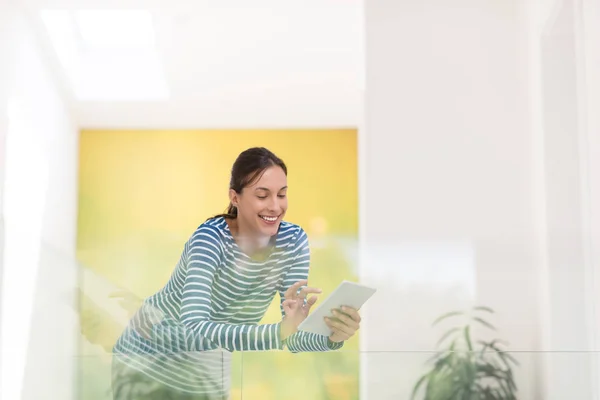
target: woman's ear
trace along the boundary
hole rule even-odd
[[[239,194],[233,189],[229,189],[229,196],[230,202],[233,206],[238,207],[239,198]]]

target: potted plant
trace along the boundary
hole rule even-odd
[[[516,400],[517,388],[514,379],[512,367],[519,364],[515,359],[501,348],[505,343],[497,339],[488,341],[472,339],[472,326],[476,324],[488,329],[495,330],[494,326],[485,320],[480,314],[485,313],[494,313],[489,307],[475,307],[467,312],[455,311],[444,314],[433,322],[433,326],[450,319],[454,320],[459,317],[467,320],[461,324],[453,326],[442,335],[437,344],[438,351],[428,362],[431,366],[429,371],[418,380],[414,387],[411,398],[415,399],[421,392],[425,400]]]

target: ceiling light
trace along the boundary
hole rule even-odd
[[[146,101],[167,99],[170,94],[158,52],[155,46],[155,35],[151,13],[147,11],[121,10],[43,10],[41,16],[74,95],[77,100],[86,101]]]
[[[152,15],[149,11],[143,10],[80,10],[74,12],[75,21],[82,39],[83,43],[86,47],[97,48],[126,48],[149,49],[154,48],[155,40],[155,34],[153,24]]]

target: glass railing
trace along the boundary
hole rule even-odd
[[[579,312],[574,320],[583,322],[582,312],[560,302],[551,303],[556,319],[553,330],[542,328],[550,324],[526,324],[536,309],[529,303],[521,303],[508,292],[498,294],[508,301],[501,316],[499,336],[518,342],[509,353],[500,353],[473,340],[474,351],[433,352],[429,349],[440,338],[444,337],[443,330],[429,330],[431,321],[439,313],[466,302],[465,292],[447,287],[447,292],[429,283],[410,289],[378,281],[381,289],[358,334],[339,351],[291,354],[287,351],[250,352],[208,352],[179,354],[179,362],[162,365],[162,373],[150,357],[134,360],[148,374],[169,376],[176,387],[191,386],[191,392],[206,391],[234,399],[286,400],[357,399],[364,400],[409,399],[417,386],[416,399],[442,400],[507,399],[532,400],[600,400],[600,353],[596,351],[574,351],[588,348],[585,331],[586,324],[569,324],[568,314]],[[124,399],[169,399],[170,394],[146,375],[113,367],[114,357],[109,353],[139,304],[139,299],[129,297],[118,300],[110,296],[119,288],[49,246],[42,246],[39,267],[30,258],[26,264],[21,253],[14,250],[7,258],[12,264],[11,274],[18,272],[30,281],[13,279],[18,285],[4,285],[2,377],[1,390],[2,400],[113,400],[113,388],[120,388]],[[527,346],[542,348],[535,340],[539,337],[564,346],[559,351],[528,351]],[[383,311],[394,304],[396,320]],[[529,313],[510,315],[521,307],[528,307]],[[278,321],[278,310],[269,316],[271,322]],[[570,288],[563,297],[578,293]],[[470,331],[475,339],[483,332]],[[190,399],[212,398],[208,396],[191,396]],[[358,351],[360,347],[379,351]],[[453,332],[463,338],[464,332]]]
[[[545,352],[499,352],[488,348],[475,351],[450,351],[438,353],[431,351],[384,351],[364,352],[345,350],[320,353],[291,353],[283,351],[227,353],[218,351],[190,353],[180,353],[166,361],[151,357],[123,360],[116,360],[109,354],[76,357],[73,367],[77,372],[72,399],[93,400],[113,400],[113,394],[129,400],[140,399],[148,400],[177,398],[172,393],[189,390],[197,393],[183,398],[196,399],[269,400],[307,400],[364,400],[411,399],[414,393],[415,399],[448,400],[499,399],[540,400],[597,400],[599,377],[597,367],[600,352],[575,352],[567,351]],[[160,385],[146,374],[165,381],[168,385]]]

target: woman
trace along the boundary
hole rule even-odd
[[[167,284],[158,292],[145,301],[115,345],[113,361],[113,399],[226,399],[229,391],[229,364],[232,351],[272,350],[288,348],[291,352],[336,350],[359,329],[360,317],[355,309],[336,310],[334,319],[326,321],[332,332],[329,337],[298,331],[297,327],[306,317],[321,290],[307,286],[310,254],[306,233],[299,226],[283,221],[287,208],[287,168],[282,160],[265,148],[250,148],[239,155],[232,168],[229,193],[230,203],[227,213],[209,219],[200,225],[185,245],[180,260]],[[274,324],[258,324],[278,291],[281,298],[282,321]]]

